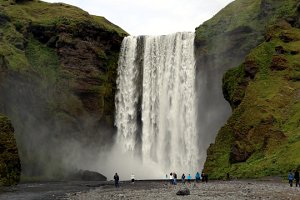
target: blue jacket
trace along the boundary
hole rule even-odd
[[[294,177],[293,173],[289,172],[288,175],[288,180],[293,180],[294,178]]]

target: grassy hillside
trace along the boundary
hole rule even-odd
[[[97,149],[92,151],[98,152],[112,141],[115,129],[113,125],[114,113],[114,99],[116,87],[117,65],[120,46],[123,38],[128,34],[119,27],[111,23],[103,17],[93,16],[78,8],[66,4],[58,3],[51,4],[36,0],[30,1],[0,0],[0,111],[4,113],[12,120],[15,130],[24,173],[30,176],[41,175],[51,176],[61,174],[63,155],[59,152],[67,146],[71,148],[78,146],[88,146]],[[74,151],[68,156],[74,156],[73,162],[77,162],[76,157],[83,156],[79,153]],[[51,161],[52,165],[44,165],[45,160]],[[68,163],[70,168],[74,163]],[[38,145],[45,142],[43,146]]]
[[[224,99],[224,95],[226,99],[231,98],[230,104],[232,108],[236,108],[241,102],[244,95],[247,83],[244,81],[239,88],[234,89],[232,83],[242,78],[233,76],[227,77],[225,82],[226,90],[222,91],[222,80],[223,76],[228,70],[241,64],[253,48],[255,48],[265,40],[266,27],[278,22],[278,20],[284,19],[294,27],[299,21],[297,14],[299,0],[288,0],[284,1],[278,0],[236,0],[229,4],[212,18],[198,27],[196,31],[195,45],[196,49],[197,85],[202,89],[198,91],[199,97],[199,111],[198,121],[199,127],[208,133],[205,139],[207,142],[208,154],[205,165],[205,169],[216,179],[225,175],[227,169],[230,164],[228,155],[237,149],[231,149],[231,146],[221,145],[222,141],[225,145],[235,140],[229,125],[222,128],[222,134],[218,133],[221,128],[225,123],[229,124],[236,123],[232,117],[228,120],[231,115],[235,116],[235,113],[231,113],[227,103]],[[252,66],[252,61],[246,62],[248,76],[252,78],[251,74],[256,72],[257,68]],[[240,69],[236,69],[230,72],[238,76],[245,73]],[[209,149],[209,143],[218,143],[218,145],[212,145]],[[204,104],[206,108],[202,108]],[[243,156],[247,157],[247,153]],[[249,117],[253,115],[249,114]]]
[[[230,58],[235,57],[245,56],[250,50],[263,41],[263,34],[267,26],[275,22],[279,19],[289,17],[295,13],[298,1],[296,0],[287,0],[283,1],[279,0],[236,0],[228,5],[212,18],[196,28],[196,37],[195,41],[198,53],[204,56],[210,56],[217,55],[221,56],[226,55]],[[224,65],[231,64],[224,60]]]
[[[205,166],[205,170],[209,173],[212,178],[224,178],[226,173],[230,173],[232,177],[243,178],[247,177],[250,178],[276,175],[285,176],[289,170],[293,170],[300,167],[300,95],[300,29],[282,20],[268,29],[266,36],[266,41],[250,52],[247,56],[243,64],[236,68],[229,70],[224,77],[223,84],[224,93],[226,98],[231,104],[233,111],[232,115],[228,121],[218,134],[215,143],[211,145],[208,151],[208,157]]]

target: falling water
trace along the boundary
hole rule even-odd
[[[157,171],[195,172],[199,167],[199,156],[198,141],[196,123],[196,109],[195,69],[194,46],[194,33],[175,33],[177,34],[158,36],[131,36],[124,38],[121,49],[118,72],[116,102],[116,118],[115,123],[118,130],[116,143],[121,146],[124,151],[140,157],[142,163],[155,163],[161,168]]]

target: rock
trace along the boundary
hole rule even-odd
[[[67,179],[76,180],[93,181],[105,181],[108,179],[105,176],[97,172],[86,170],[79,170],[79,171],[72,173],[67,177]]]
[[[294,40],[293,36],[292,36],[287,33],[280,33],[282,34],[278,37],[285,43],[288,43],[294,41]]]
[[[8,186],[16,184],[20,181],[21,167],[20,161],[17,148],[16,142],[14,136],[14,130],[11,123],[8,118],[0,114],[0,186],[3,185]]]
[[[244,64],[245,70],[245,75],[246,77],[250,77],[250,79],[254,79],[255,76],[259,69],[259,67],[257,63],[255,61],[251,60],[247,60]]]
[[[247,149],[251,149],[246,147],[248,147],[247,144],[245,144],[241,145],[240,142],[236,142],[232,145],[231,150],[229,160],[231,164],[235,163],[244,162],[251,156],[252,152]]]
[[[182,196],[186,195],[190,195],[190,190],[187,188],[182,188],[184,189],[180,189],[176,194],[177,195],[181,195]]]
[[[287,69],[288,67],[288,63],[287,59],[280,55],[277,55],[273,56],[271,65],[270,69],[271,67],[271,70],[281,71]]]
[[[284,54],[288,52],[285,50],[284,49],[282,46],[276,46],[275,49],[276,53],[279,54]]]

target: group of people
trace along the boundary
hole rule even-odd
[[[299,171],[297,170],[295,170],[294,174],[291,170],[288,174],[288,178],[290,186],[291,188],[293,185],[294,179],[295,181],[296,187],[300,187],[299,180]],[[208,174],[206,174],[203,172],[202,171],[201,176],[199,172],[198,171],[195,175],[195,180],[198,184],[202,179],[202,182],[208,182]],[[172,185],[177,185],[177,175],[175,172],[171,172],[169,178],[171,186]],[[120,179],[118,174],[116,173],[115,172],[114,178],[115,186],[116,188],[120,187],[119,182]],[[186,177],[184,173],[183,173],[181,177],[181,181],[183,185],[186,181]],[[131,180],[132,184],[134,184],[135,178],[134,174],[131,174]],[[192,178],[190,174],[188,174],[187,178],[187,182],[190,183]],[[229,180],[229,173],[227,173],[227,177]],[[167,180],[168,176],[166,173],[166,178]]]
[[[202,182],[208,182],[208,174],[206,174],[203,172],[202,171],[201,176],[199,172],[198,171],[195,175],[195,180],[198,184],[202,179]],[[177,174],[175,172],[171,172],[169,176],[170,184],[173,185],[177,185]],[[185,174],[183,173],[181,177],[181,180],[182,184],[185,184],[186,180],[187,180],[188,183],[191,183],[192,178],[190,174],[188,174],[187,179],[186,178]],[[168,177],[168,175],[166,175],[166,180]]]
[[[294,174],[291,170],[288,174],[288,178],[290,186],[291,188],[293,185],[293,181],[295,180],[296,187],[300,187],[299,182],[299,171],[297,170],[295,170]]]

